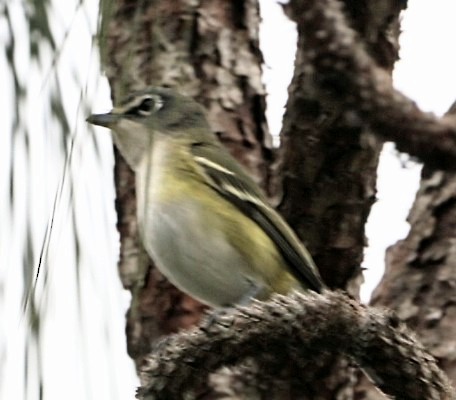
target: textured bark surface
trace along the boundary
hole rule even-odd
[[[348,32],[352,39],[351,48],[342,56],[346,58],[359,47],[365,48],[376,65],[389,75],[398,56],[398,35],[399,13],[405,2],[399,7],[397,3],[388,1],[376,2],[374,10],[370,1],[347,2],[345,9],[336,1],[322,2],[293,0],[288,7],[288,12],[297,23],[299,39],[294,78],[289,89],[289,97],[282,133],[284,142],[282,175],[284,196],[280,209],[289,219],[293,226],[305,240],[319,267],[326,282],[332,287],[351,287],[352,294],[358,294],[361,271],[360,267],[365,241],[364,226],[375,198],[376,170],[381,144],[369,131],[358,115],[362,110],[363,103],[347,110],[346,104],[328,91],[326,84],[331,78],[333,88],[339,87],[341,97],[356,94],[347,90],[348,81],[361,78],[360,71],[352,70],[337,51],[344,36],[336,35],[337,30]],[[339,65],[343,71],[336,75],[331,70],[320,71],[318,67],[319,57],[328,59],[331,64]]]
[[[390,248],[387,254],[387,268],[384,278],[374,293],[372,303],[394,309],[402,320],[417,333],[422,342],[436,359],[452,381],[456,383],[456,175],[440,171],[430,171],[426,167],[423,171],[421,185],[408,219],[411,229],[407,237]],[[367,389],[364,381],[359,390],[359,399],[385,399],[379,393],[371,388]]]
[[[106,72],[112,88],[114,102],[127,92],[151,85],[175,87],[182,93],[195,97],[207,108],[212,128],[235,156],[245,165],[260,184],[268,180],[270,162],[272,158],[269,134],[265,120],[265,93],[261,80],[262,57],[258,45],[259,8],[256,0],[226,2],[222,0],[198,1],[182,0],[145,2],[124,0],[104,9],[104,35],[100,38]],[[116,154],[115,174],[117,193],[118,228],[121,235],[121,257],[119,268],[122,283],[134,294],[127,324],[129,353],[139,365],[143,356],[150,351],[152,343],[161,335],[194,325],[200,318],[205,307],[172,287],[147,258],[140,244],[137,228],[134,180],[133,174],[120,155]]]
[[[353,73],[355,77],[360,73],[341,61],[336,51],[342,38],[334,34],[336,22],[339,29],[348,31],[353,38],[352,51],[356,51],[357,46],[364,48],[372,58],[372,62],[389,75],[398,56],[399,13],[401,9],[396,2],[376,2],[377,10],[370,1],[346,2],[344,10],[338,2],[301,1],[295,0],[287,8],[288,13],[297,23],[299,38],[294,77],[289,90],[289,96],[282,134],[284,143],[282,172],[283,186],[283,198],[280,209],[307,245],[313,255],[326,283],[333,288],[345,288],[356,297],[362,280],[361,265],[365,243],[365,224],[376,195],[375,183],[378,158],[382,145],[358,115],[362,110],[362,104],[347,110],[345,102],[332,95],[321,82],[331,79],[341,91],[340,95],[350,96],[349,88],[344,86]],[[320,388],[320,398],[353,398],[355,381],[353,371],[348,362],[336,355],[332,355],[326,361],[318,364],[319,371],[315,376],[314,386]],[[331,57],[331,62],[344,68],[344,72],[334,76],[332,71],[319,71],[317,55]],[[310,391],[307,398],[311,399],[315,396]],[[314,36],[321,38],[320,42],[315,41]]]
[[[270,195],[279,200],[279,208],[310,249],[328,286],[346,288],[356,296],[361,278],[360,267],[365,240],[364,225],[375,197],[375,173],[380,147],[379,138],[395,139],[401,148],[435,166],[454,170],[453,117],[439,119],[423,113],[411,102],[392,88],[390,75],[398,50],[399,13],[406,5],[406,1],[345,1],[345,8],[337,0],[292,0],[286,10],[298,24],[299,38],[298,51],[282,133],[279,168],[272,169],[274,158],[264,117],[265,95],[261,80],[261,56],[258,46],[258,5],[256,1],[186,0],[139,2],[124,0],[105,10],[106,35],[101,40],[107,74],[116,100],[126,92],[149,85],[171,86],[198,99],[207,108],[213,129]],[[394,306],[409,325],[418,329],[440,363],[454,378],[453,292],[455,281],[450,255],[454,253],[454,176],[428,170],[429,184],[422,189],[422,196],[427,198],[410,218],[417,232],[409,244],[407,240],[389,253],[391,265],[384,283],[375,298],[376,303]],[[138,239],[133,174],[118,154],[116,158],[117,207],[121,237],[120,274],[123,284],[134,294],[127,324],[129,352],[139,368],[159,336],[194,325],[200,320],[204,307],[171,286],[145,256]],[[292,357],[298,344],[283,353],[285,346],[275,345],[271,361],[256,352],[260,363],[247,358],[241,368],[219,371],[208,379],[213,390],[208,392],[205,383],[197,390],[197,398],[358,399],[375,397],[372,386],[356,385],[350,362],[326,350],[314,358]],[[387,369],[377,384],[391,394],[404,398],[452,398],[432,390],[432,374],[426,376],[404,394],[400,392],[404,380],[391,376],[403,363],[389,364],[390,358],[381,358],[382,346],[369,352],[372,358],[355,357],[363,366],[370,367],[373,360]],[[175,367],[158,346],[158,363],[167,379],[192,360],[186,357]],[[144,383],[163,386],[163,380],[154,375],[156,365],[146,364]],[[406,352],[411,362],[404,373],[412,378],[423,361]],[[204,375],[222,365],[217,351],[202,343],[216,359],[215,367],[202,361]],[[281,325],[293,327],[294,316],[278,312],[285,319]],[[232,357],[240,357],[243,347],[232,350]],[[295,327],[292,333],[305,335],[306,329]],[[232,335],[234,326],[229,321],[226,335]],[[412,289],[407,297],[402,291],[408,284]],[[255,328],[256,320],[249,320],[246,327]],[[267,370],[267,379],[257,379]],[[419,386],[429,381],[426,390]],[[388,389],[391,378],[395,385]]]
[[[358,34],[348,24],[343,12],[342,3],[336,0],[297,0],[292,3],[293,14],[297,16],[298,25],[302,30],[306,42],[304,50],[315,78],[314,85],[319,90],[319,95],[345,110],[345,118],[352,120],[352,124],[357,120],[371,127],[373,132],[382,139],[393,140],[398,149],[418,157],[430,167],[453,171],[456,167],[456,119],[454,115],[437,118],[432,114],[422,112],[415,103],[393,87],[390,73],[371,55],[366,47],[367,42],[360,39]],[[382,2],[369,3],[373,10],[384,16],[389,39],[394,38],[391,29],[397,27],[397,20],[400,9],[405,8],[406,2],[391,2],[386,0]]]
[[[143,371],[143,387],[140,391],[140,399],[164,399],[187,398],[199,385],[207,380],[209,374],[223,366],[237,365],[240,361],[254,357],[256,364],[248,363],[240,368],[246,373],[233,387],[234,398],[263,398],[268,399],[291,398],[331,398],[325,396],[325,388],[314,383],[318,380],[318,365],[331,353],[349,355],[361,365],[384,392],[403,400],[456,399],[456,394],[445,375],[438,367],[434,358],[429,355],[410,330],[392,314],[361,306],[357,301],[337,292],[329,292],[322,295],[311,293],[304,295],[298,293],[288,296],[278,296],[267,302],[258,302],[247,308],[243,308],[224,316],[216,316],[208,323],[198,329],[168,338],[147,361],[147,365]],[[291,389],[284,398],[282,379]]]

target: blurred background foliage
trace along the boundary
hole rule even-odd
[[[109,108],[109,89],[100,72],[98,51],[95,38],[99,23],[98,4],[86,1],[12,0],[0,5],[1,69],[0,77],[2,114],[0,148],[0,207],[2,218],[0,230],[0,398],[30,399],[47,398],[61,398],[64,390],[76,398],[133,398],[136,378],[132,364],[125,353],[124,316],[129,297],[120,286],[116,269],[118,237],[115,228],[112,143],[108,134],[97,135],[84,123],[94,101],[101,98],[105,108]],[[40,275],[34,282],[39,267]]]

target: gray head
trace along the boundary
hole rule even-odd
[[[92,115],[86,120],[90,123],[112,129],[114,134],[114,140],[120,151],[132,168],[136,166],[146,149],[152,146],[154,137],[158,135],[165,135],[177,139],[182,139],[188,141],[217,141],[216,137],[210,130],[206,117],[204,108],[190,98],[179,94],[170,89],[154,87],[132,93],[124,99],[109,113]]]
[[[184,128],[204,127],[208,127],[204,108],[194,101],[192,98],[181,95],[170,89],[155,87],[135,92],[120,101],[119,105],[115,107],[110,113],[104,114],[92,115],[86,120],[93,124],[107,127],[114,129],[117,122],[122,119],[127,119],[138,123],[143,124],[160,131],[167,131],[171,134]]]

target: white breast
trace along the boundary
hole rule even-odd
[[[166,174],[163,168],[166,163],[154,157],[137,171],[138,218],[145,248],[163,274],[175,285],[185,292],[205,303],[215,306],[227,306],[244,300],[246,295],[252,292],[252,284],[244,273],[248,269],[243,258],[230,244],[219,230],[205,225],[210,209],[204,208],[196,199],[186,198],[184,202],[181,196],[176,196],[177,200],[169,199],[165,201],[159,199],[156,190],[166,183]],[[215,212],[211,217],[219,218]],[[145,180],[150,181],[149,185],[144,184]],[[162,157],[164,152],[157,156]]]
[[[184,291],[206,303],[216,306],[226,306],[240,302],[247,293],[252,290],[252,285],[242,271],[246,270],[245,261],[220,233],[202,225],[199,215],[199,206],[190,202],[186,206],[171,204],[154,207],[152,218],[145,228],[146,247],[165,276],[174,284]]]

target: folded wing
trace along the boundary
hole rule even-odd
[[[269,206],[264,195],[253,181],[224,149],[217,148],[217,151],[212,151],[210,145],[197,143],[192,148],[194,159],[201,168],[210,186],[247,216],[257,223],[268,235],[278,248],[290,271],[303,286],[320,293],[324,286],[317,269],[310,255],[291,229],[277,212]]]

